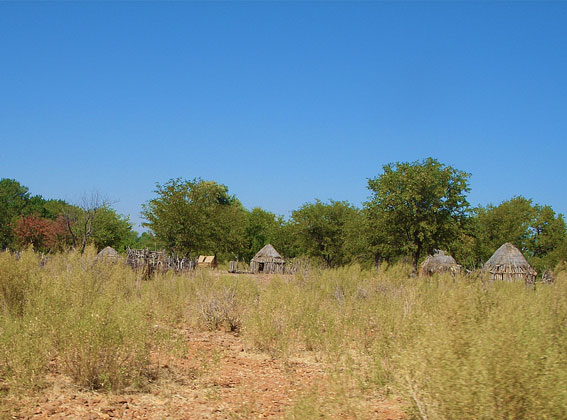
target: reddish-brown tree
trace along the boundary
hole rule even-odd
[[[17,222],[14,231],[19,243],[23,246],[27,246],[32,245],[36,250],[47,252],[61,250],[67,246],[70,240],[66,222],[63,216],[59,216],[55,221],[32,214],[32,215],[21,217]]]

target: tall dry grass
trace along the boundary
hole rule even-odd
[[[366,271],[355,265],[335,270],[315,270],[290,276],[273,277],[269,282],[259,282],[257,278],[197,271],[190,276],[162,275],[143,281],[121,264],[94,264],[94,250],[83,255],[71,253],[54,256],[42,268],[38,256],[27,250],[19,260],[7,253],[0,254],[0,375],[4,392],[14,392],[41,387],[47,371],[56,370],[66,374],[79,385],[94,389],[119,390],[129,387],[142,389],[157,375],[149,352],[169,344],[178,326],[238,332],[255,349],[286,360],[307,354],[326,365],[329,378],[334,378],[332,398],[316,393],[306,396],[290,409],[290,418],[308,418],[309,414],[336,416],[338,408],[355,417],[358,409],[352,403],[353,396],[396,394],[404,398],[410,418],[435,419],[567,419],[567,274],[560,272],[554,285],[540,285],[534,290],[514,283],[492,283],[479,279],[440,277],[422,280],[410,278],[408,266],[383,267],[381,271]]]

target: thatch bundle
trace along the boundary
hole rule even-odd
[[[509,281],[521,280],[527,283],[534,283],[537,273],[529,264],[520,251],[512,243],[505,243],[499,248],[485,264],[483,269],[490,274],[490,279]]]
[[[450,273],[455,275],[461,272],[461,267],[452,256],[446,254],[441,250],[437,250],[434,255],[430,255],[424,260],[420,266],[419,273],[420,276],[431,276],[436,273]]]
[[[267,244],[255,255],[251,261],[250,266],[251,272],[256,273],[262,272],[263,273],[284,273],[285,269],[285,261],[279,253],[275,249],[271,244]]]

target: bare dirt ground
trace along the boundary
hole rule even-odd
[[[400,401],[394,398],[385,399],[379,395],[355,395],[345,404],[344,398],[333,404],[336,393],[322,363],[308,358],[283,361],[248,349],[241,337],[226,332],[197,332],[185,330],[181,332],[184,344],[178,355],[154,353],[154,360],[159,362],[159,379],[145,392],[126,392],[119,394],[98,393],[79,389],[65,376],[55,373],[49,377],[49,386],[38,394],[4,400],[4,407],[0,407],[0,417],[18,419],[105,419],[114,418],[137,419],[214,419],[345,418],[400,420],[405,418]]]

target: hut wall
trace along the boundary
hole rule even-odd
[[[490,273],[490,280],[497,280],[511,282],[522,281],[527,283],[531,283],[535,282],[536,276],[532,274],[526,273],[520,273],[506,272],[504,273]]]
[[[273,261],[267,262],[252,260],[250,266],[250,272],[255,273],[278,274],[283,274],[285,271],[285,262],[277,262]],[[264,269],[260,270],[262,263]]]
[[[420,268],[419,275],[422,276],[432,276],[439,273],[450,273],[451,275],[455,275],[460,274],[461,270],[461,265],[432,265]]]
[[[496,266],[498,267],[489,268],[490,276],[489,278],[492,280],[498,280],[510,282],[521,281],[531,284],[534,283],[537,275],[537,272],[529,267],[526,268],[517,266],[509,265]]]

